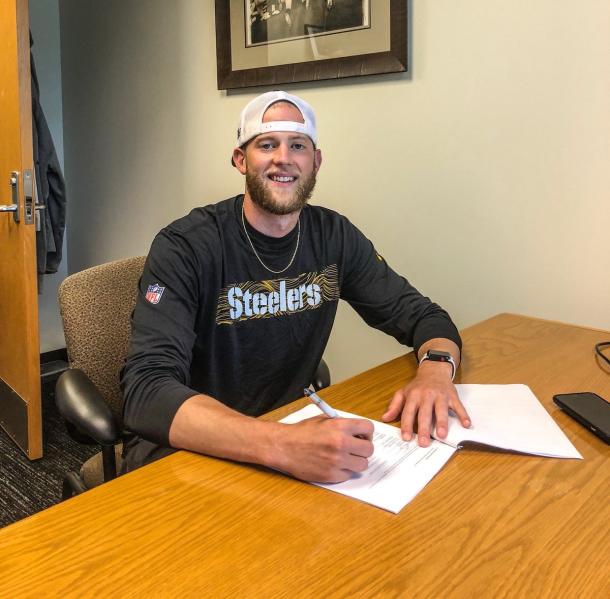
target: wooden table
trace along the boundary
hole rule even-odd
[[[610,338],[610,333],[513,315],[503,314],[464,330],[465,352],[457,382],[528,384],[584,457],[584,461],[541,458],[489,451],[461,450],[399,516],[267,470],[181,452],[10,526],[0,531],[0,596],[161,597],[603,597],[610,588],[610,447],[560,412],[551,401],[554,393],[589,390],[610,399],[610,371],[594,355],[593,344]],[[414,374],[414,358],[406,355],[321,392],[336,407],[379,420],[391,393]],[[274,412],[274,419],[290,410]]]

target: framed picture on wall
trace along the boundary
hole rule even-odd
[[[407,0],[215,0],[218,89],[229,89],[406,71],[407,67]]]

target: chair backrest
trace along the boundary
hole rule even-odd
[[[127,354],[131,333],[131,315],[135,305],[139,283],[146,257],[133,257],[96,266],[71,275],[62,282],[59,289],[59,302],[70,367],[83,370],[96,386],[117,418],[121,423],[123,399],[120,387],[120,373]]]

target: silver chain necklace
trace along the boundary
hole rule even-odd
[[[300,235],[300,214],[298,221],[298,231],[296,245],[294,251],[290,260],[287,266],[280,270],[274,270],[268,267],[262,260],[257,252],[247,231],[244,214],[244,204],[242,203],[241,215],[243,228],[251,248],[254,254],[260,263],[265,269],[274,274],[280,274],[284,272],[289,269],[293,262],[296,256],[299,247]]]

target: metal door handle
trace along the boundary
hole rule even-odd
[[[19,172],[13,171],[10,178],[10,184],[12,195],[13,204],[8,205],[4,205],[0,206],[0,212],[13,212],[13,218],[16,223],[20,222],[19,192]]]
[[[32,224],[33,220],[33,211],[45,210],[46,206],[42,204],[38,205],[34,203],[33,198],[34,194],[32,170],[24,170],[24,192],[25,224]],[[12,171],[10,179],[10,184],[13,204],[0,205],[0,212],[12,212],[14,221],[19,224],[21,217],[19,202],[19,183],[20,173],[17,171]]]
[[[9,205],[0,205],[0,212],[15,212],[19,210],[19,208],[17,204],[11,204]],[[38,204],[34,206],[35,211],[36,210],[45,210],[47,206],[40,204],[39,206]]]
[[[19,208],[18,204],[11,204],[9,205],[0,205],[0,212],[8,212],[19,213]],[[41,204],[42,205],[35,205],[34,208],[37,211],[41,211],[46,209],[46,206]]]

